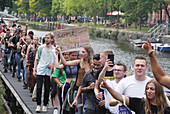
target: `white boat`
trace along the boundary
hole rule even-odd
[[[158,46],[158,51],[165,52],[170,52],[170,45],[169,44],[166,44]]]
[[[131,41],[133,42],[135,47],[142,47],[142,43],[143,44],[141,39],[139,39]]]
[[[3,17],[3,20],[11,21],[15,22],[19,21],[19,18],[17,18],[11,15],[4,12],[0,11],[0,17]]]

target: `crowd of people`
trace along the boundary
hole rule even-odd
[[[125,100],[125,103],[133,113],[140,114],[170,114],[170,104],[168,98],[165,96],[162,85],[170,88],[170,78],[166,75],[157,62],[153,53],[150,41],[145,41],[142,47],[150,57],[151,66],[155,79],[153,79],[146,75],[147,67],[147,61],[145,57],[141,56],[136,56],[133,66],[134,75],[130,76],[126,76],[127,68],[125,64],[120,62],[114,63],[108,58],[108,55],[114,55],[112,50],[104,50],[99,54],[94,54],[93,48],[90,46],[83,47],[80,55],[80,51],[65,52],[63,53],[60,48],[55,44],[54,33],[47,33],[41,42],[38,37],[34,35],[33,31],[28,31],[28,24],[26,24],[26,28],[24,29],[19,25],[10,22],[8,25],[1,19],[0,28],[0,34],[1,38],[0,42],[1,46],[3,67],[4,73],[11,72],[12,77],[17,77],[18,81],[23,81],[23,89],[27,89],[30,90],[32,100],[37,103],[35,110],[37,113],[42,112],[48,112],[49,97],[54,108],[53,114],[114,114],[119,113],[119,107]],[[108,72],[112,72],[114,80],[104,80],[104,78]],[[55,29],[60,29],[60,23]],[[43,97],[43,104],[42,101],[42,95]]]

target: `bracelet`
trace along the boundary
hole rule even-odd
[[[60,88],[64,85],[62,84],[58,87]]]

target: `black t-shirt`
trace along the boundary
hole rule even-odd
[[[26,44],[22,41],[20,44],[21,49],[17,49],[17,53],[20,54],[21,54],[21,52],[23,45],[24,45]]]
[[[8,46],[7,40],[9,43],[9,40],[11,36],[7,37],[7,35],[4,39],[5,50],[6,49],[10,49]]]
[[[137,98],[129,98],[129,106],[130,110],[134,111],[136,114],[145,114],[145,108],[144,110],[145,105],[145,101],[143,99]],[[157,114],[157,106],[150,104],[151,108],[152,114]],[[166,109],[165,107],[164,114],[170,114],[170,107],[167,107]]]
[[[14,36],[11,41],[14,45],[13,49],[16,50],[17,50],[17,44],[19,41],[20,37]]]
[[[102,71],[104,67],[101,67],[98,71],[95,76],[95,79],[98,80],[99,75],[101,71]],[[105,76],[113,76],[113,71],[106,71]]]

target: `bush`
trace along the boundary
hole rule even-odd
[[[90,35],[94,35],[95,31],[95,28],[91,28],[89,32]]]
[[[123,35],[121,36],[125,36],[125,32],[120,33]]]
[[[136,39],[140,39],[140,37],[137,33],[136,38]]]
[[[106,37],[108,37],[108,33],[104,31],[103,33],[102,31],[102,37],[108,38]]]
[[[111,37],[113,37],[117,38],[117,37],[119,33],[119,31],[114,31],[116,32],[112,32]]]
[[[100,30],[96,30],[95,33],[96,38],[97,37],[101,37],[102,32]]]
[[[109,33],[112,33],[112,30],[109,30]]]

